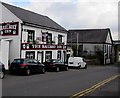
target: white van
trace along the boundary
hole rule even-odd
[[[81,57],[69,57],[68,62],[68,67],[72,67],[81,68],[87,68],[87,65],[85,61],[84,63],[84,59]]]

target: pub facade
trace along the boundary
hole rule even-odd
[[[16,58],[30,58],[39,60],[42,63],[49,59],[60,59],[65,62],[66,60],[66,53],[67,45],[66,47],[67,37],[67,30],[65,29],[61,26],[48,17],[46,16],[41,15],[21,8],[1,2],[0,5],[0,7],[2,11],[1,15],[2,19],[0,21],[0,61],[5,64],[5,68],[8,69],[9,69],[9,64]]]

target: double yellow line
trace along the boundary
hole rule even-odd
[[[69,97],[72,98],[79,98],[86,95],[87,94],[94,91],[98,88],[111,81],[115,79],[120,76],[120,75],[116,75],[114,76],[113,76],[98,83],[89,88],[82,91],[71,96]]]

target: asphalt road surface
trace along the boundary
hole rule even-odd
[[[2,96],[37,96],[35,97],[40,96],[38,97],[43,96],[65,96],[68,98],[79,98],[81,93],[85,95],[83,96],[119,96],[118,93],[118,81],[119,73],[118,69],[119,69],[117,65],[110,65],[102,66],[98,66],[92,65],[94,66],[88,66],[88,68],[86,69],[69,69],[69,71],[53,72],[47,72],[44,74],[37,74],[29,76],[20,76],[7,74],[5,78],[2,81]],[[84,91],[86,92],[86,88],[87,90],[92,87],[94,86],[95,89],[92,88],[88,93],[86,93],[81,92]],[[12,97],[11,97],[9,98],[14,98]]]

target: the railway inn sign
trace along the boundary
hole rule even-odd
[[[4,36],[13,35],[18,35],[18,22],[10,22],[6,23],[1,23],[0,26],[0,35]]]

